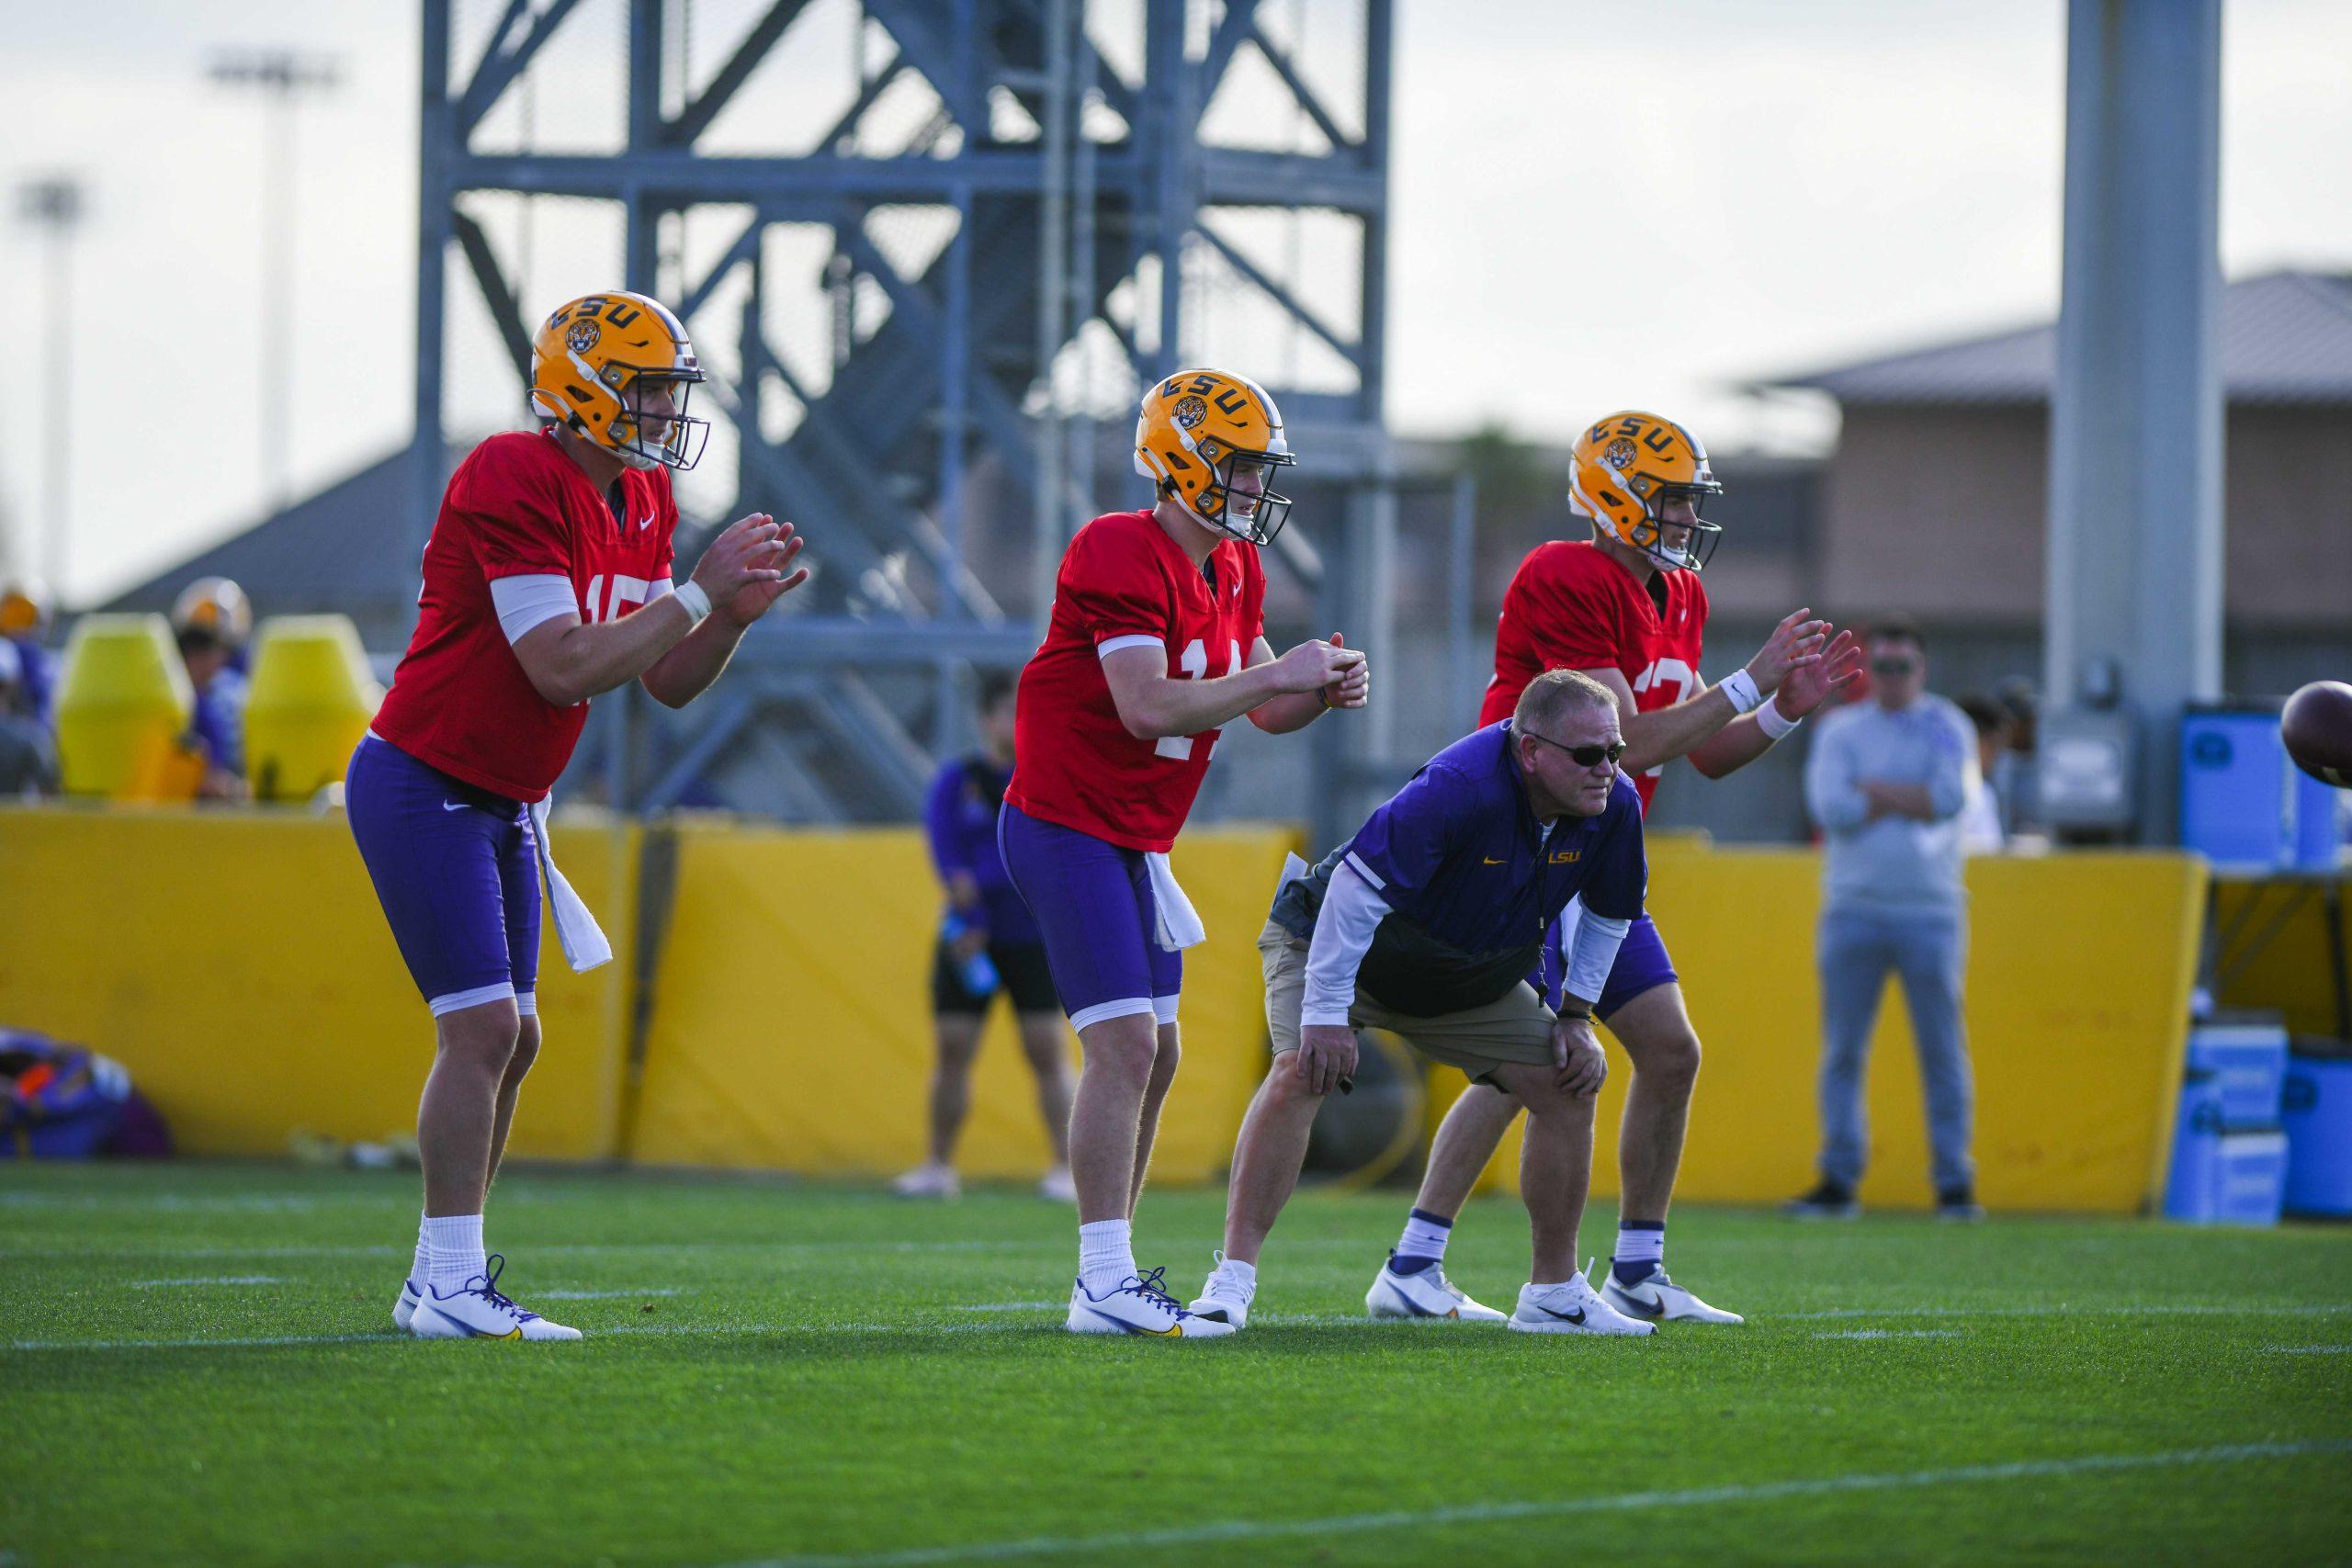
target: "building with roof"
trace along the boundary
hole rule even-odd
[[[1905,611],[1933,626],[2029,631],[2039,627],[2043,604],[2050,402],[2058,350],[2055,326],[2043,324],[1770,382],[1770,387],[1826,393],[1840,405],[1842,434],[1822,476],[1807,577],[1832,612]],[[2233,648],[2275,637],[2352,640],[2352,275],[2282,271],[2229,284],[2221,310],[2225,408],[2224,613]],[[2228,671],[2233,689],[2260,690],[2256,670]]]

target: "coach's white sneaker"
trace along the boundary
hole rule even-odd
[[[1078,1200],[1073,1176],[1066,1165],[1054,1167],[1041,1179],[1038,1188],[1039,1196],[1048,1201],[1073,1205]]]
[[[1216,1254],[1216,1264],[1204,1284],[1201,1296],[1191,1304],[1190,1312],[1196,1316],[1215,1322],[1227,1323],[1235,1331],[1245,1327],[1257,1286],[1255,1267],[1230,1260],[1220,1251]]]
[[[1579,1272],[1564,1283],[1523,1286],[1507,1326],[1513,1330],[1534,1333],[1615,1336],[1647,1336],[1655,1333],[1654,1325],[1623,1315],[1611,1307],[1589,1284],[1584,1272]]]
[[[1631,1286],[1619,1282],[1612,1270],[1603,1284],[1601,1295],[1611,1307],[1624,1315],[1650,1322],[1691,1322],[1725,1325],[1741,1325],[1745,1319],[1739,1314],[1712,1306],[1687,1289],[1675,1284],[1661,1269]]]
[[[409,1331],[420,1299],[421,1287],[413,1280],[404,1280],[395,1302],[392,1316],[397,1328],[403,1332]]]
[[[427,1283],[423,1289],[409,1327],[412,1334],[424,1338],[487,1338],[507,1340],[576,1340],[582,1337],[579,1330],[555,1324],[518,1306],[495,1289],[503,1266],[503,1255],[492,1254],[484,1274],[476,1276],[458,1290],[447,1293]]]
[[[1396,1256],[1393,1249],[1365,1297],[1367,1314],[1374,1319],[1418,1318],[1487,1322],[1504,1322],[1508,1314],[1476,1302],[1447,1279],[1439,1262],[1410,1274],[1398,1274],[1392,1269]]]
[[[1074,1281],[1066,1327],[1073,1333],[1123,1334],[1161,1337],[1211,1337],[1233,1334],[1236,1325],[1200,1317],[1184,1309],[1160,1287],[1165,1269],[1155,1269],[1138,1276],[1129,1275],[1120,1285],[1100,1297],[1090,1293],[1081,1280]]]
[[[953,1200],[960,1198],[960,1181],[952,1167],[933,1163],[927,1163],[897,1178],[891,1184],[892,1191],[901,1197],[913,1199]]]

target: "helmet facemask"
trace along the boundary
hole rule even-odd
[[[1246,543],[1261,547],[1271,545],[1286,521],[1293,500],[1271,489],[1271,479],[1280,467],[1295,465],[1295,458],[1285,452],[1227,451],[1210,460],[1210,478],[1196,501],[1187,499],[1173,486],[1165,487],[1192,515],[1207,526]],[[1200,456],[1210,457],[1206,442]]]
[[[1644,482],[1639,477],[1628,485],[1644,509],[1647,522],[1635,525],[1630,544],[1645,554],[1660,570],[1702,571],[1718,547],[1724,529],[1720,524],[1704,521],[1700,513],[1708,497],[1722,494],[1723,485],[1707,477],[1691,483],[1655,485],[1647,494],[1641,493]],[[1687,525],[1670,522],[1663,517],[1668,507],[1678,501],[1688,502],[1692,516]],[[1688,535],[1679,551],[1666,543],[1666,531],[1670,527],[1687,527]]]
[[[680,471],[692,469],[699,460],[708,438],[709,421],[687,416],[692,387],[705,378],[699,370],[639,370],[608,366],[607,377],[616,369],[627,369],[626,379],[611,390],[620,411],[610,420],[606,446],[628,467],[644,471],[662,467]],[[650,412],[650,393],[660,389],[669,389],[671,404],[667,412]]]

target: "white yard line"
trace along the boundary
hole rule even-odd
[[[1066,1251],[1069,1244],[1058,1237],[1023,1240],[901,1241],[842,1240],[803,1242],[651,1241],[592,1244],[529,1244],[516,1249],[516,1256],[531,1258],[654,1252],[739,1252],[789,1255],[834,1253],[890,1254]],[[89,1247],[8,1248],[0,1254],[0,1261],[110,1258],[139,1260],[216,1258],[260,1258],[412,1257],[412,1245],[233,1246],[174,1248]]]
[[[137,1289],[196,1286],[245,1286],[283,1283],[283,1277],[265,1275],[240,1275],[235,1276],[186,1277],[165,1278],[131,1281],[129,1288]]]
[[[626,1324],[588,1329],[591,1338],[613,1335],[666,1335],[856,1334],[916,1337],[1027,1331],[1036,1326],[1013,1315],[1031,1309],[1042,1314],[1057,1309],[1061,1303],[1011,1303],[948,1310],[990,1314],[986,1320],[965,1323],[842,1322],[719,1325]],[[1823,1318],[1997,1316],[2003,1317],[2229,1315],[2335,1315],[2352,1311],[2352,1306],[2165,1306],[2148,1307],[1861,1310],[1795,1314],[1759,1322],[1819,1320]],[[0,1341],[0,1350],[26,1352],[226,1348],[405,1342],[407,1337],[390,1331],[365,1334],[249,1337]],[[1358,1314],[1265,1314],[1257,1321],[1269,1327],[1346,1327],[1376,1332],[1476,1333],[1441,1320],[1372,1321]],[[1822,1334],[1815,1337],[1862,1338],[1950,1336],[1958,1331],[1922,1331],[1907,1336],[1890,1331],[1859,1330],[1846,1335]],[[542,1291],[533,1295],[557,1299],[632,1298],[662,1293],[652,1291],[571,1294]],[[2297,1353],[2333,1353],[2352,1347],[2271,1348]]]
[[[1816,1332],[1812,1337],[1823,1340],[1851,1340],[1871,1341],[1894,1339],[1949,1339],[1962,1337],[1959,1330],[1892,1330],[1859,1329],[1855,1330]]]
[[[2352,1303],[2249,1304],[2151,1303],[2128,1305],[2066,1304],[2016,1307],[1945,1307],[1853,1308],[1771,1314],[1758,1321],[1792,1322],[1850,1319],[1909,1318],[2001,1318],[2148,1316],[2230,1316],[2260,1315],[2327,1316],[2352,1314]]]
[[[1578,1498],[1475,1504],[1422,1510],[1340,1515],[1309,1519],[1230,1520],[1171,1529],[1078,1537],[1045,1537],[865,1554],[793,1556],[765,1560],[738,1568],[915,1568],[925,1564],[1133,1551],[1141,1549],[1236,1543],[1283,1538],[1317,1538],[1466,1524],[1600,1514],[1656,1512],[1876,1491],[1905,1490],[2162,1469],[2198,1468],[2257,1461],[2352,1454],[2352,1440],[2238,1445],[2140,1454],[2115,1454],[1894,1472],[1866,1473],[1681,1490],[1617,1494]]]
[[[2286,1346],[2274,1345],[2264,1348],[2273,1353],[2289,1354],[2321,1355],[2352,1353],[2352,1345]]]
[[[1032,1312],[1047,1312],[1063,1308],[1067,1304],[1061,1302],[1038,1300],[980,1303],[964,1306],[954,1310],[979,1314]]]
[[[632,1290],[605,1289],[598,1290],[533,1290],[530,1293],[533,1300],[583,1301],[673,1297],[682,1293],[678,1287]]]

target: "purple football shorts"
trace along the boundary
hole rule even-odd
[[[1595,1016],[1604,1021],[1639,995],[1679,979],[1653,919],[1645,914],[1634,919],[1620,947],[1601,995],[1595,1005]],[[1566,970],[1563,943],[1581,912],[1581,904],[1574,902],[1548,931],[1540,969],[1529,979],[1550,1007],[1558,1008]]]
[[[512,997],[525,1015],[535,1012],[542,898],[533,825],[523,804],[456,780],[370,733],[356,750],[345,780],[346,817],[404,962],[435,1016]]]
[[[1012,881],[1038,922],[1057,993],[1075,1029],[1108,1019],[1148,1012],[1161,1024],[1175,1021],[1182,971],[1182,953],[1162,949],[1156,941],[1157,908],[1144,854],[1069,828],[1031,818],[1008,801],[998,819],[999,846]]]

